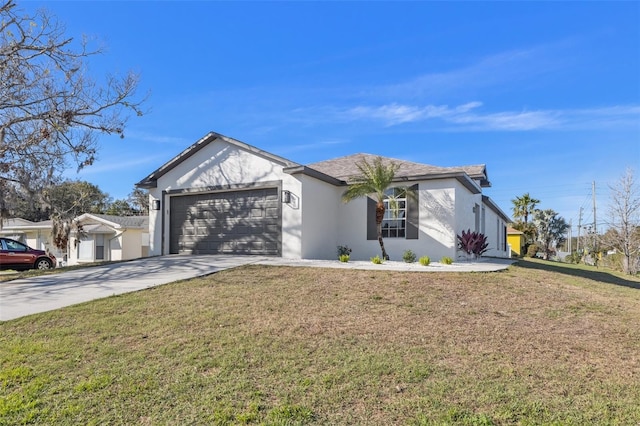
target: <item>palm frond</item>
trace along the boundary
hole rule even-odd
[[[396,173],[399,167],[396,163],[392,163],[385,165],[381,157],[376,157],[371,164],[364,158],[361,163],[355,163],[360,173],[349,180],[350,187],[343,193],[343,201],[347,202],[360,197],[375,194],[376,198],[380,202],[386,198],[385,191],[390,188]]]

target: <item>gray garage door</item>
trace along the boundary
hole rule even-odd
[[[244,254],[281,255],[281,204],[279,200],[277,188],[266,188],[228,192],[175,196],[170,198],[170,253],[209,254]]]

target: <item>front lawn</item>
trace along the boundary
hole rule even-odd
[[[0,424],[370,424],[374,425],[603,424],[637,425],[640,421],[640,302],[639,280],[623,277],[601,279],[555,263],[523,261],[501,273],[412,273],[256,266],[237,268],[205,277],[0,323]]]

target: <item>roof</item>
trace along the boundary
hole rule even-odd
[[[5,230],[27,230],[50,229],[52,226],[52,221],[50,220],[35,222],[20,218],[11,218],[9,219],[3,219],[0,229]]]
[[[237,140],[220,134],[215,132],[210,132],[176,156],[161,166],[139,182],[135,184],[136,187],[145,188],[155,188],[157,185],[157,180],[165,174],[186,160],[211,143],[217,140],[221,140],[229,144],[234,145],[281,164],[285,167],[292,167],[299,166],[299,164],[273,154],[267,152],[253,146]]]
[[[101,223],[116,229],[148,229],[149,221],[149,216],[119,216],[99,214],[94,214],[86,213],[76,218],[76,221],[83,222],[88,220],[92,220],[96,222]]]
[[[524,233],[523,232],[516,229],[512,227],[508,227],[507,230],[507,234],[520,234],[524,235]]]
[[[398,168],[395,174],[395,181],[409,181],[452,178],[456,179],[474,193],[481,193],[480,187],[491,186],[486,176],[486,165],[476,165],[457,167],[441,167],[364,153],[359,153],[310,164],[304,168],[286,169],[287,173],[303,173],[308,174],[312,171],[346,185],[354,177],[360,173],[356,165],[364,161],[371,163],[377,158],[381,158],[383,165],[397,164]]]
[[[409,178],[419,176],[436,175],[460,172],[462,171],[474,179],[484,180],[488,183],[485,165],[476,165],[457,167],[442,167],[375,155],[363,153],[360,153],[323,161],[307,165],[311,168],[338,179],[347,181],[359,172],[355,165],[364,161],[371,163],[378,157],[382,159],[383,165],[388,165],[394,163],[399,166],[395,176],[399,179]]]
[[[508,215],[502,211],[492,199],[485,195],[482,195],[482,199],[483,203],[487,206],[506,222],[508,223],[512,222]]]

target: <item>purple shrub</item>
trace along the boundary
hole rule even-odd
[[[481,255],[488,250],[487,238],[484,234],[473,231],[472,233],[470,229],[466,231],[463,230],[461,235],[457,235],[458,244],[458,248],[468,254],[472,254],[476,256],[480,256]]]

